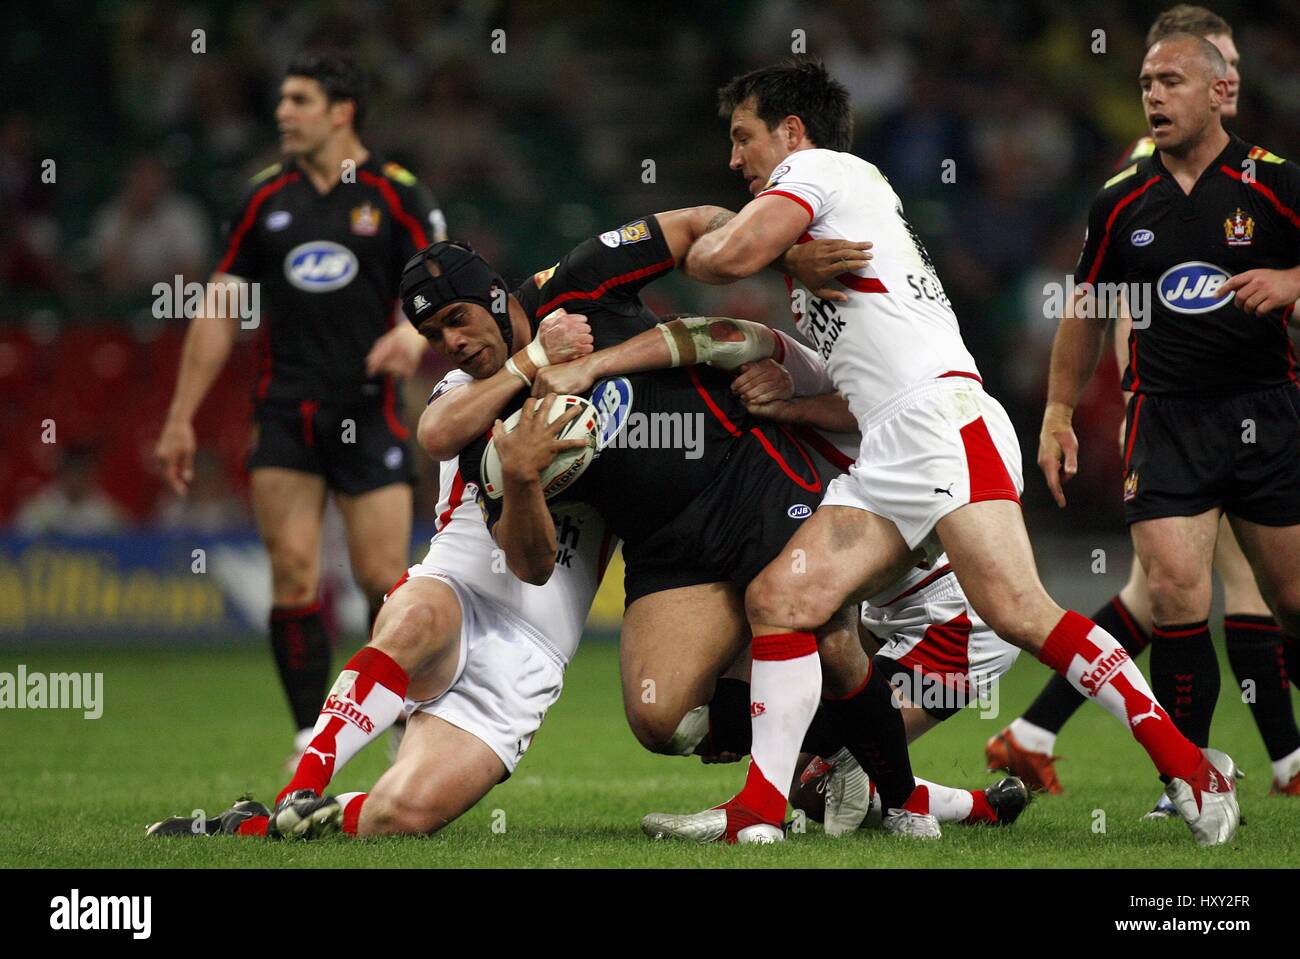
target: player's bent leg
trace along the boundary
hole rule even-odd
[[[406,483],[394,483],[357,495],[334,494],[345,525],[351,566],[356,581],[370,603],[373,622],[385,594],[409,566],[413,500],[411,486]]]
[[[827,622],[846,604],[887,588],[920,558],[920,552],[909,549],[894,523],[873,513],[847,506],[821,506],[801,525],[782,552],[750,583],[745,596],[746,614],[750,624],[762,624],[774,630],[812,631]]]
[[[1006,641],[1036,654],[1065,611],[1050,598],[1040,581],[1019,505],[1009,500],[988,500],[965,505],[943,516],[936,528],[957,578],[972,607],[997,635]]]
[[[1212,644],[1208,623],[1212,594],[1211,566],[1219,522],[1218,508],[1192,516],[1175,516],[1134,522],[1130,528],[1137,553],[1147,574],[1154,620],[1151,648],[1152,689],[1159,701],[1170,704],[1175,725],[1194,743],[1203,748],[1208,747],[1211,723],[1221,683],[1217,655]]]
[[[1127,726],[1163,776],[1169,777],[1168,794],[1200,844],[1222,844],[1233,837],[1240,817],[1232,781],[1181,733],[1153,695],[1141,673],[1115,638],[1082,615],[1060,611],[1039,583],[1018,505],[1002,499],[964,505],[941,519],[937,530],[971,606],[1000,637],[1029,650]],[[1051,623],[1054,609],[1060,617]]]
[[[296,751],[300,755],[326,690],[330,671],[331,645],[321,618],[317,597],[320,573],[322,515],[325,503],[325,481],[320,475],[278,467],[260,467],[250,471],[251,499],[258,532],[267,549],[272,569],[272,605],[269,630],[274,658],[299,734]]]
[[[400,584],[385,603],[376,624],[374,638],[348,661],[320,710],[309,743],[291,779],[277,798],[277,806],[302,794],[322,795],[330,780],[355,754],[393,725],[402,716],[407,695],[423,701],[443,694],[454,681],[463,661],[462,610],[458,593],[446,582],[431,576],[415,576]]]
[[[409,678],[408,695],[415,700],[432,699],[445,691],[454,679],[460,661],[462,613],[459,599],[454,589],[434,576],[413,576],[392,592],[377,616],[369,646],[386,654],[406,672]]]
[[[668,589],[638,597],[626,608],[620,638],[620,668],[626,716],[633,734],[647,750],[669,754],[690,754],[708,730],[707,705],[714,693],[716,681],[738,657],[749,638],[739,591],[730,583],[714,583]],[[686,723],[690,729],[680,728],[689,716],[699,721]]]
[[[418,713],[412,716],[395,764],[386,771],[371,790],[359,812],[356,835],[428,834],[437,831],[470,809],[500,781],[507,770],[495,752],[477,737],[435,716]]]

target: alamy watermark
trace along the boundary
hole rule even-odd
[[[233,281],[204,283],[195,281],[186,283],[182,275],[176,274],[171,284],[159,281],[152,288],[153,297],[152,314],[156,319],[191,319],[197,316],[238,318],[242,329],[252,329],[258,327],[260,320],[260,284],[256,282]]]
[[[924,671],[921,667],[915,666],[909,671],[895,674],[890,683],[898,696],[911,705],[928,711],[962,709],[971,705],[978,707],[980,719],[996,718],[999,714],[999,683],[995,680],[983,684],[978,688],[972,688],[966,673],[937,673]]]
[[[622,427],[601,449],[615,448],[638,449],[681,449],[685,459],[694,460],[702,457],[705,428],[704,413],[630,412]]]
[[[82,710],[85,719],[99,719],[103,710],[103,673],[47,673],[36,671],[29,672],[25,664],[19,664],[15,673],[0,671],[0,709],[63,709]]]
[[[1114,318],[1126,309],[1133,322],[1133,329],[1147,329],[1151,320],[1152,290],[1149,283],[1076,283],[1073,274],[1065,276],[1065,283],[1050,282],[1043,285],[1043,316],[1047,319],[1061,319],[1065,314],[1067,304],[1073,304],[1073,317],[1084,319]]]

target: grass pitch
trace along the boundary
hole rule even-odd
[[[166,815],[221,811],[245,790],[269,802],[287,778],[281,769],[290,745],[290,725],[268,652],[256,647],[211,651],[99,651],[0,655],[0,671],[103,671],[103,716],[91,721],[72,711],[6,710],[0,713],[0,865],[12,867],[921,867],[1029,867],[1160,868],[1293,867],[1300,865],[1300,799],[1266,796],[1271,780],[1266,753],[1225,661],[1214,739],[1249,772],[1239,789],[1247,824],[1228,848],[1197,848],[1181,821],[1143,822],[1160,789],[1145,755],[1117,723],[1096,706],[1085,705],[1058,740],[1065,797],[1040,797],[1010,830],[947,825],[939,843],[906,842],[875,831],[831,841],[815,824],[780,847],[702,847],[645,839],[638,821],[646,811],[692,811],[717,803],[740,787],[744,766],[704,766],[696,760],[649,755],[637,745],[622,716],[615,643],[594,638],[583,647],[570,668],[565,691],[516,774],[466,815],[434,837],[280,843],[234,837],[147,839],[142,827]],[[995,778],[983,770],[983,741],[1027,705],[1049,673],[1026,655],[1002,684],[999,716],[985,719],[970,709],[912,746],[917,774],[952,785],[982,786]],[[387,763],[382,739],[346,767],[334,784],[338,791],[368,788]]]

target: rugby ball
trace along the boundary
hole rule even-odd
[[[561,395],[556,397],[548,414],[547,423],[553,422],[575,406],[583,406],[583,412],[566,426],[557,439],[586,439],[586,446],[574,449],[561,451],[541,474],[541,482],[545,498],[550,499],[568,487],[580,477],[592,461],[600,432],[600,424],[595,407],[586,398],[573,395]],[[499,499],[503,495],[501,463],[493,437],[488,443],[481,460],[481,476],[485,494],[491,499]],[[519,422],[523,412],[522,408],[505,420],[503,425],[506,432],[512,431]],[[542,401],[532,398],[525,400],[526,406]]]

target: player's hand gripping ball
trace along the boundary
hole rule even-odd
[[[589,466],[595,454],[600,427],[596,409],[585,397],[560,394],[552,399],[545,423],[550,425],[568,414],[572,417],[560,423],[555,432],[548,432],[552,454],[549,465],[540,471],[540,480],[545,498],[550,499],[574,483]],[[481,473],[485,495],[492,499],[499,499],[503,494],[503,466],[495,435],[489,441],[481,459]],[[512,414],[502,425],[506,433],[515,430],[525,416],[540,416],[540,407],[546,404],[546,399],[528,398],[521,409]]]

